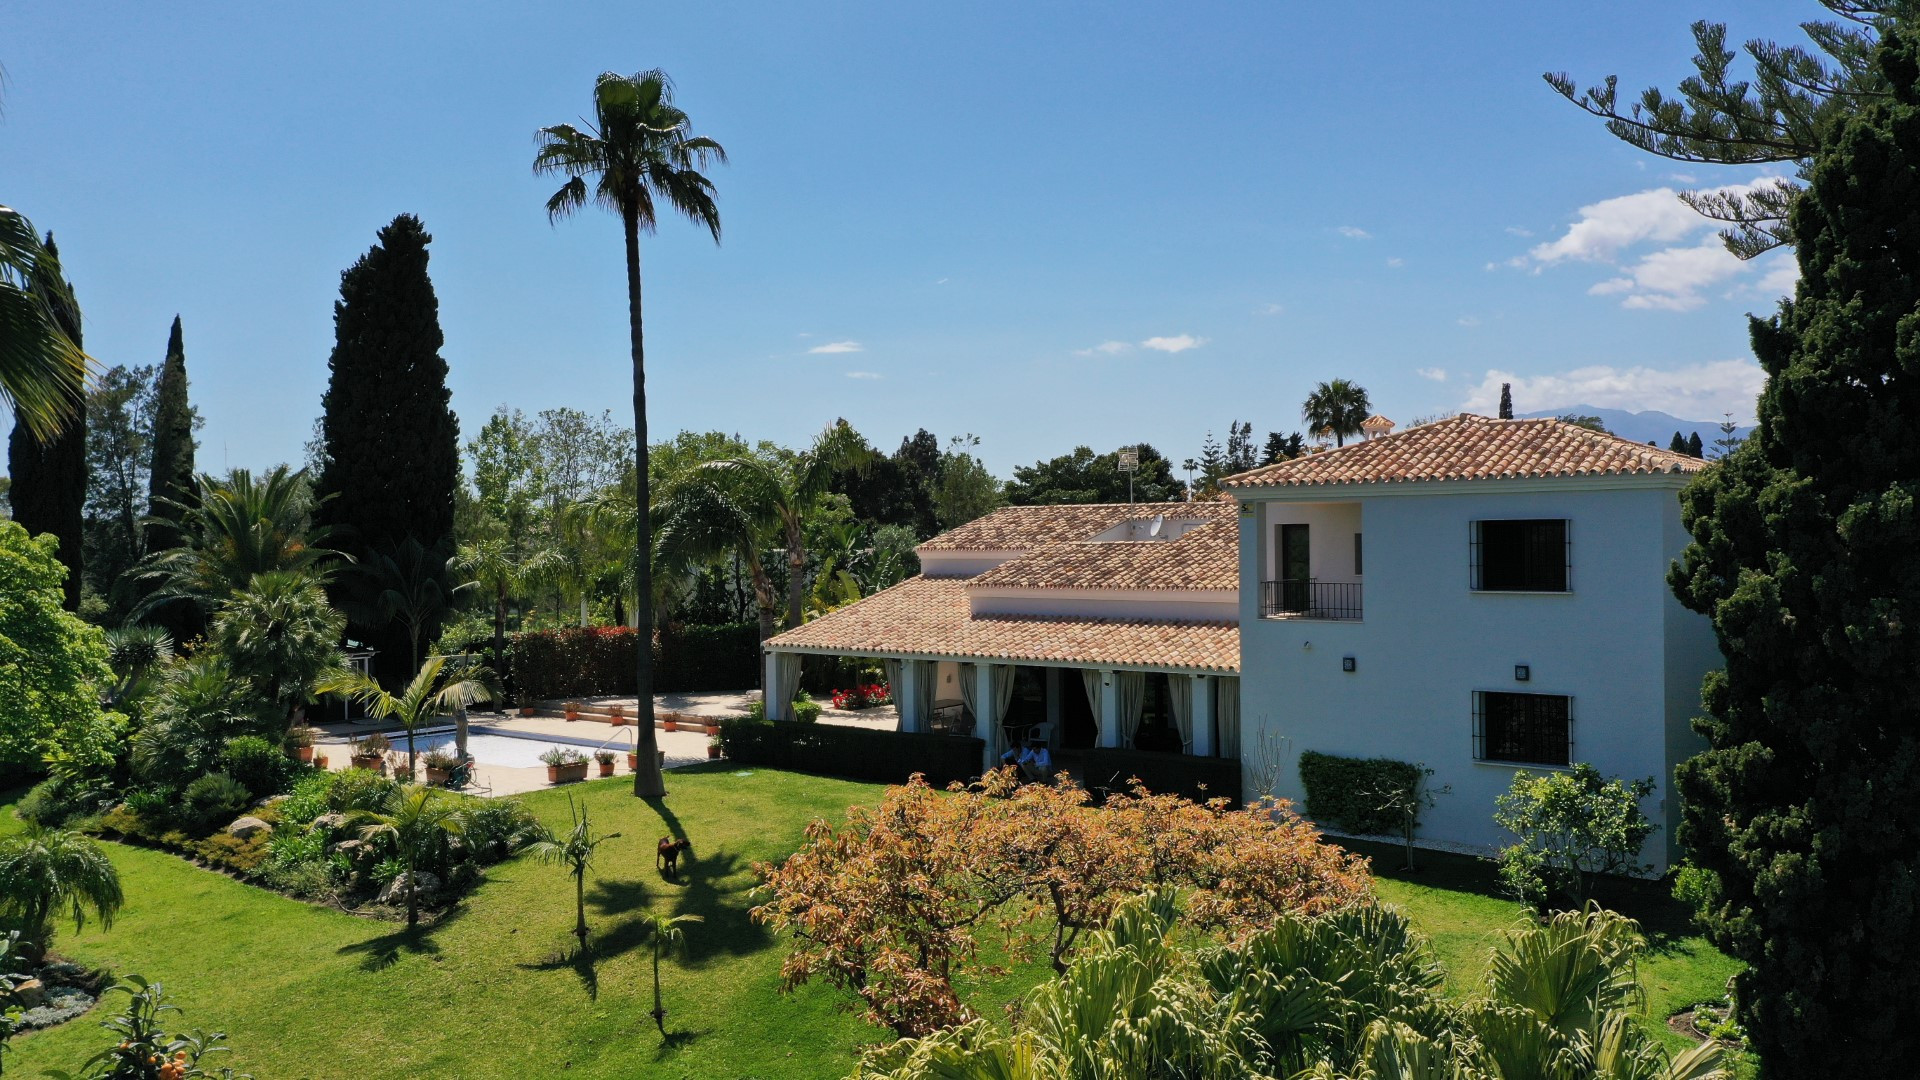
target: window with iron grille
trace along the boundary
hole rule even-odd
[[[1513,591],[1558,592],[1571,591],[1571,556],[1570,533],[1566,519],[1540,519],[1536,520],[1478,520],[1471,522],[1470,539],[1471,588],[1477,591]]]
[[[1564,696],[1493,692],[1475,692],[1474,697],[1474,755],[1477,760],[1563,766],[1570,765],[1573,742],[1571,726],[1571,698]]]

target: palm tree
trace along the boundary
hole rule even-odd
[[[216,609],[235,593],[246,589],[257,574],[279,571],[305,571],[324,582],[338,553],[320,546],[333,534],[330,528],[311,525],[312,499],[304,470],[294,471],[282,464],[257,479],[248,470],[235,469],[224,480],[202,475],[199,498],[191,503],[163,500],[183,515],[178,526],[184,543],[149,555],[140,565],[139,578],[159,585],[132,613],[136,619],[176,599],[190,600],[204,610]]]
[[[639,236],[657,228],[656,201],[706,226],[718,244],[721,226],[710,180],[699,171],[711,162],[726,162],[724,149],[712,139],[692,134],[689,117],[674,105],[671,80],[658,69],[625,76],[610,72],[599,75],[594,87],[594,120],[581,127],[563,123],[538,131],[535,173],[567,176],[565,184],[546,202],[550,221],[568,216],[591,201],[619,215],[624,230],[633,388],[637,505],[650,506]],[[639,798],[664,795],[654,732],[651,648],[637,649],[637,751],[641,768],[634,770],[634,791]],[[638,626],[651,632],[651,515],[640,514],[636,539]]]
[[[671,917],[653,912],[647,912],[638,917],[642,933],[652,944],[654,1006],[650,1013],[664,1037],[664,1020],[665,1013],[660,980],[660,963],[662,955],[684,945],[683,925],[704,922],[703,916],[685,914]]]
[[[619,833],[596,837],[591,830],[584,801],[576,807],[570,793],[569,806],[574,826],[563,840],[543,829],[539,839],[526,848],[544,862],[566,866],[576,882],[576,927],[574,932],[583,952],[587,949],[588,931],[584,908],[584,880],[599,845],[619,837]]]
[[[213,769],[227,738],[260,733],[262,726],[255,713],[262,708],[253,682],[236,674],[225,656],[215,649],[204,649],[189,658],[166,667],[149,709],[147,722],[132,736],[131,761],[135,774],[145,780],[166,783],[184,783]]]
[[[432,858],[449,837],[464,834],[466,826],[466,812],[449,794],[427,786],[408,784],[394,791],[379,811],[358,810],[348,820],[349,826],[358,826],[360,838],[388,851],[405,863],[407,878],[407,920],[409,928],[417,926],[420,889],[418,871],[421,860]]]
[[[60,313],[78,310],[56,256],[42,241],[31,222],[14,209],[0,205],[0,404],[11,408],[35,439],[44,443],[53,439],[79,411],[84,399],[89,358],[62,328]]]
[[[690,469],[689,481],[706,476],[726,486],[754,521],[776,523],[784,542],[788,565],[787,618],[789,628],[801,625],[806,591],[806,521],[830,489],[835,473],[864,466],[875,456],[873,450],[843,418],[823,430],[808,449],[779,460],[745,457],[708,462]]]
[[[317,680],[340,666],[339,643],[346,627],[346,618],[332,607],[323,588],[310,573],[302,571],[273,571],[254,575],[246,588],[234,594],[214,616],[211,635],[238,675],[250,679],[283,720],[291,717],[295,707],[307,701]]]
[[[1344,446],[1344,437],[1361,434],[1363,423],[1371,411],[1368,395],[1364,388],[1346,379],[1336,379],[1318,384],[1303,404],[1302,418],[1314,435],[1323,437],[1329,435],[1336,439],[1336,446]]]
[[[659,508],[663,520],[656,541],[663,565],[689,568],[730,555],[736,556],[753,584],[761,641],[773,637],[779,602],[761,555],[779,524],[766,505],[748,500],[724,471],[709,475],[696,472],[668,489]]]
[[[410,647],[408,662],[417,666],[422,660],[422,638],[435,627],[449,606],[452,594],[465,586],[449,587],[450,546],[444,541],[428,546],[412,535],[397,544],[388,544],[368,554],[366,561],[354,570],[365,588],[366,599],[348,605],[358,624],[378,627],[398,620],[408,631]]]
[[[0,908],[21,930],[20,952],[36,960],[43,956],[53,934],[52,919],[64,908],[71,913],[76,932],[84,927],[89,910],[98,917],[103,926],[109,928],[124,899],[116,869],[99,846],[91,839],[75,833],[33,825],[23,832],[0,841]]]
[[[490,671],[480,667],[458,669],[448,668],[450,657],[437,655],[426,658],[408,684],[396,696],[362,671],[338,670],[318,680],[315,690],[357,702],[370,716],[399,723],[406,729],[409,778],[414,774],[416,759],[415,731],[438,715],[497,698]]]
[[[546,573],[552,558],[549,550],[524,551],[506,536],[480,538],[458,547],[451,565],[455,571],[469,576],[469,581],[488,591],[492,595],[494,610],[493,665],[496,671],[504,670],[508,608],[513,592]]]
[[[135,625],[107,629],[106,634],[109,664],[116,680],[105,696],[106,703],[117,711],[137,715],[163,666],[174,657],[174,641],[164,629],[152,626]]]

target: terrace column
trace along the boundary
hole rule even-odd
[[[900,664],[899,686],[893,688],[893,697],[901,722],[901,731],[912,733],[925,731],[925,717],[921,715],[920,704],[921,699],[920,684],[922,677],[922,663],[916,660],[904,659]]]
[[[1000,723],[993,683],[993,665],[986,663],[977,663],[972,666],[975,681],[974,706],[976,725],[976,737],[983,741],[983,772],[991,770],[1002,763],[996,759],[995,748],[997,740],[993,737],[994,727]]]
[[[1192,755],[1197,756],[1215,756],[1214,745],[1216,679],[1212,676],[1196,676],[1192,679],[1191,714],[1192,740]]]
[[[1121,703],[1115,671],[1102,668],[1099,672],[1100,686],[1099,746],[1106,748],[1119,748],[1122,744],[1120,726]]]

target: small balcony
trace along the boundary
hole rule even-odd
[[[1357,582],[1322,582],[1300,579],[1284,579],[1261,582],[1261,614],[1262,618],[1356,621],[1362,619],[1362,585]]]

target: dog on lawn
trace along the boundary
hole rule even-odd
[[[690,859],[692,854],[690,840],[684,838],[676,840],[670,837],[662,837],[659,841],[657,847],[656,868],[669,878],[677,876],[679,858],[685,853]]]

